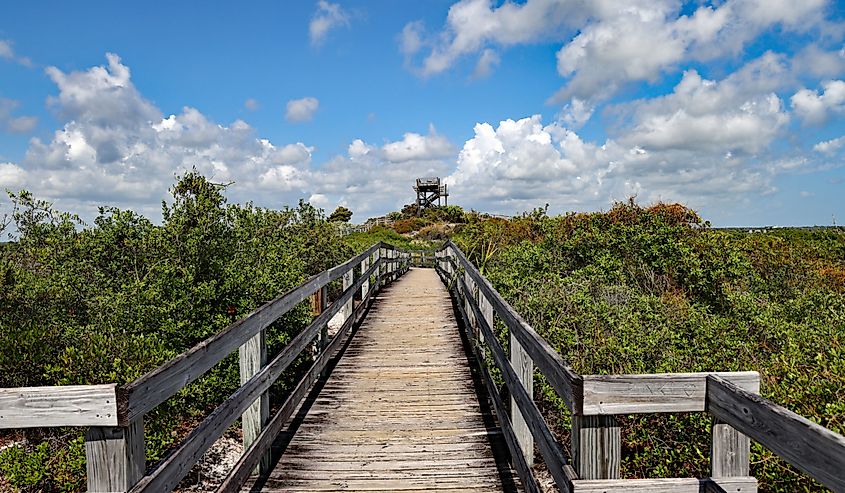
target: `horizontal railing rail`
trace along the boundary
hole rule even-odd
[[[709,375],[707,379],[707,409],[711,414],[759,443],[835,492],[845,492],[845,437],[780,406],[717,375]]]
[[[256,469],[267,469],[270,446],[275,436],[325,369],[334,354],[349,336],[380,289],[406,272],[410,263],[410,254],[380,241],[346,262],[314,276],[150,372],[122,387],[113,384],[101,385],[0,389],[0,428],[87,426],[86,451],[89,492],[153,492],[172,491],[210,447],[239,418],[243,418],[245,452],[219,491],[236,491]],[[216,408],[150,471],[145,471],[143,416],[200,377],[235,350],[240,351],[242,385]],[[267,363],[265,330],[287,312],[313,295],[319,306],[316,318]],[[317,341],[315,361],[270,420],[268,389],[313,341]],[[343,292],[328,305],[328,284],[343,278]],[[329,321],[340,313],[343,325],[329,342],[327,328]],[[360,302],[354,307],[354,300],[360,291]]]
[[[481,369],[481,374],[489,393],[516,471],[528,492],[540,491],[532,467],[534,445],[538,449],[558,489],[565,492],[607,493],[640,490],[651,492],[755,492],[757,487],[756,479],[750,476],[750,437],[831,489],[845,492],[845,438],[760,397],[760,378],[758,372],[713,372],[613,375],[580,375],[573,371],[561,356],[509,305],[451,240],[438,252],[436,269],[449,288]],[[615,415],[677,412],[709,412],[714,418],[711,441],[711,478],[692,478],[620,479],[621,435]],[[571,464],[533,401],[533,374],[535,365],[572,413]],[[510,415],[487,367],[488,356],[500,374],[511,400]],[[495,333],[496,320],[500,320],[510,336],[510,356],[506,354]]]

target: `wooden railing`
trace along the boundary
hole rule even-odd
[[[269,465],[269,452],[272,441],[326,367],[330,359],[348,337],[381,287],[401,276],[409,267],[409,254],[384,243],[377,243],[364,252],[342,264],[321,273],[264,305],[211,337],[129,384],[0,389],[0,429],[38,427],[89,426],[85,439],[89,492],[170,492],[209,448],[239,418],[243,419],[245,451],[218,491],[237,491],[256,469],[264,471]],[[149,412],[205,373],[235,350],[239,350],[242,386],[214,410],[150,471],[145,470],[143,417]],[[280,317],[315,293],[319,302],[318,316],[271,360],[267,362],[265,330]],[[303,351],[316,341],[318,353],[313,364],[272,418],[269,414],[268,389]],[[329,305],[327,301],[327,284],[342,277],[343,293]],[[332,339],[328,338],[327,324],[337,313],[342,313],[343,325]],[[356,296],[361,302],[354,306]]]
[[[758,484],[749,471],[750,437],[835,492],[845,492],[845,438],[759,396],[759,374],[755,372],[730,372],[614,375],[578,375],[563,359],[501,296],[455,244],[449,242],[437,254],[437,271],[450,289],[480,365],[480,370],[501,426],[515,469],[528,493],[541,492],[532,468],[535,444],[559,490],[563,492],[608,493],[638,490],[650,493],[755,492]],[[616,414],[707,412],[713,416],[711,447],[711,470],[709,478],[620,479],[621,435]],[[563,446],[556,440],[533,400],[533,378],[535,366],[564,402],[572,415],[571,462],[567,458]],[[487,367],[488,357],[499,371],[510,398],[508,409]],[[510,354],[506,354],[495,333],[497,319],[508,329]]]
[[[436,250],[413,250],[408,252],[410,265],[414,267],[429,268],[435,268]]]

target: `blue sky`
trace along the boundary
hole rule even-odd
[[[230,200],[277,208],[303,198],[330,211],[340,203],[354,209],[358,221],[396,209],[413,200],[412,183],[417,176],[440,175],[451,185],[453,204],[510,215],[549,203],[551,212],[604,209],[634,194],[640,202],[679,201],[697,209],[715,225],[845,223],[845,26],[845,5],[834,1],[732,0],[713,2],[582,0],[371,2],[338,0],[313,2],[17,2],[0,5],[0,189],[27,189],[89,219],[100,204],[131,208],[158,219],[160,204],[176,175],[193,166],[220,182],[230,182]]]

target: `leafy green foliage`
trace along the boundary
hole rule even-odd
[[[172,190],[173,201],[162,205],[163,223],[159,226],[132,212],[104,207],[92,226],[85,226],[74,216],[54,211],[50,205],[24,192],[12,196],[13,209],[10,219],[16,232],[12,242],[0,246],[0,348],[0,387],[129,382],[222,329],[229,323],[304,281],[308,277],[348,259],[353,253],[319,211],[307,203],[277,211],[227,203],[222,188],[193,171],[180,178]],[[15,486],[30,491],[79,491],[84,485],[84,449],[73,444],[81,443],[80,429],[44,431],[27,435],[27,445],[10,448],[0,456],[0,474]],[[237,357],[232,355],[145,418],[147,456],[150,461],[160,459],[194,421],[198,421],[239,386]],[[305,302],[268,329],[268,346],[273,355],[312,319]],[[292,374],[271,389],[271,396],[280,395],[293,380]]]
[[[711,230],[695,213],[679,205],[660,204],[646,209],[631,202],[617,205],[609,212],[548,217],[542,209],[515,220],[480,220],[471,222],[453,239],[483,270],[500,293],[582,374],[756,370],[762,374],[762,395],[839,433],[845,432],[845,230],[778,230],[757,234]],[[709,417],[702,414],[623,416],[623,474],[627,477],[707,477],[709,466]],[[762,492],[826,491],[755,443],[751,471],[759,479]],[[564,407],[551,388],[539,378],[535,393],[547,418],[563,440],[568,436],[569,419]],[[503,343],[507,341],[505,328],[499,328]]]
[[[338,206],[330,215],[328,219],[329,222],[340,222],[344,223],[349,222],[354,213],[351,210],[343,206]]]

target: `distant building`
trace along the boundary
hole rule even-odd
[[[420,216],[425,209],[436,206],[441,206],[441,197],[445,203],[442,204],[448,206],[448,193],[446,183],[442,184],[439,177],[431,178],[418,178],[414,187],[417,195],[416,199],[417,211],[417,216]]]

